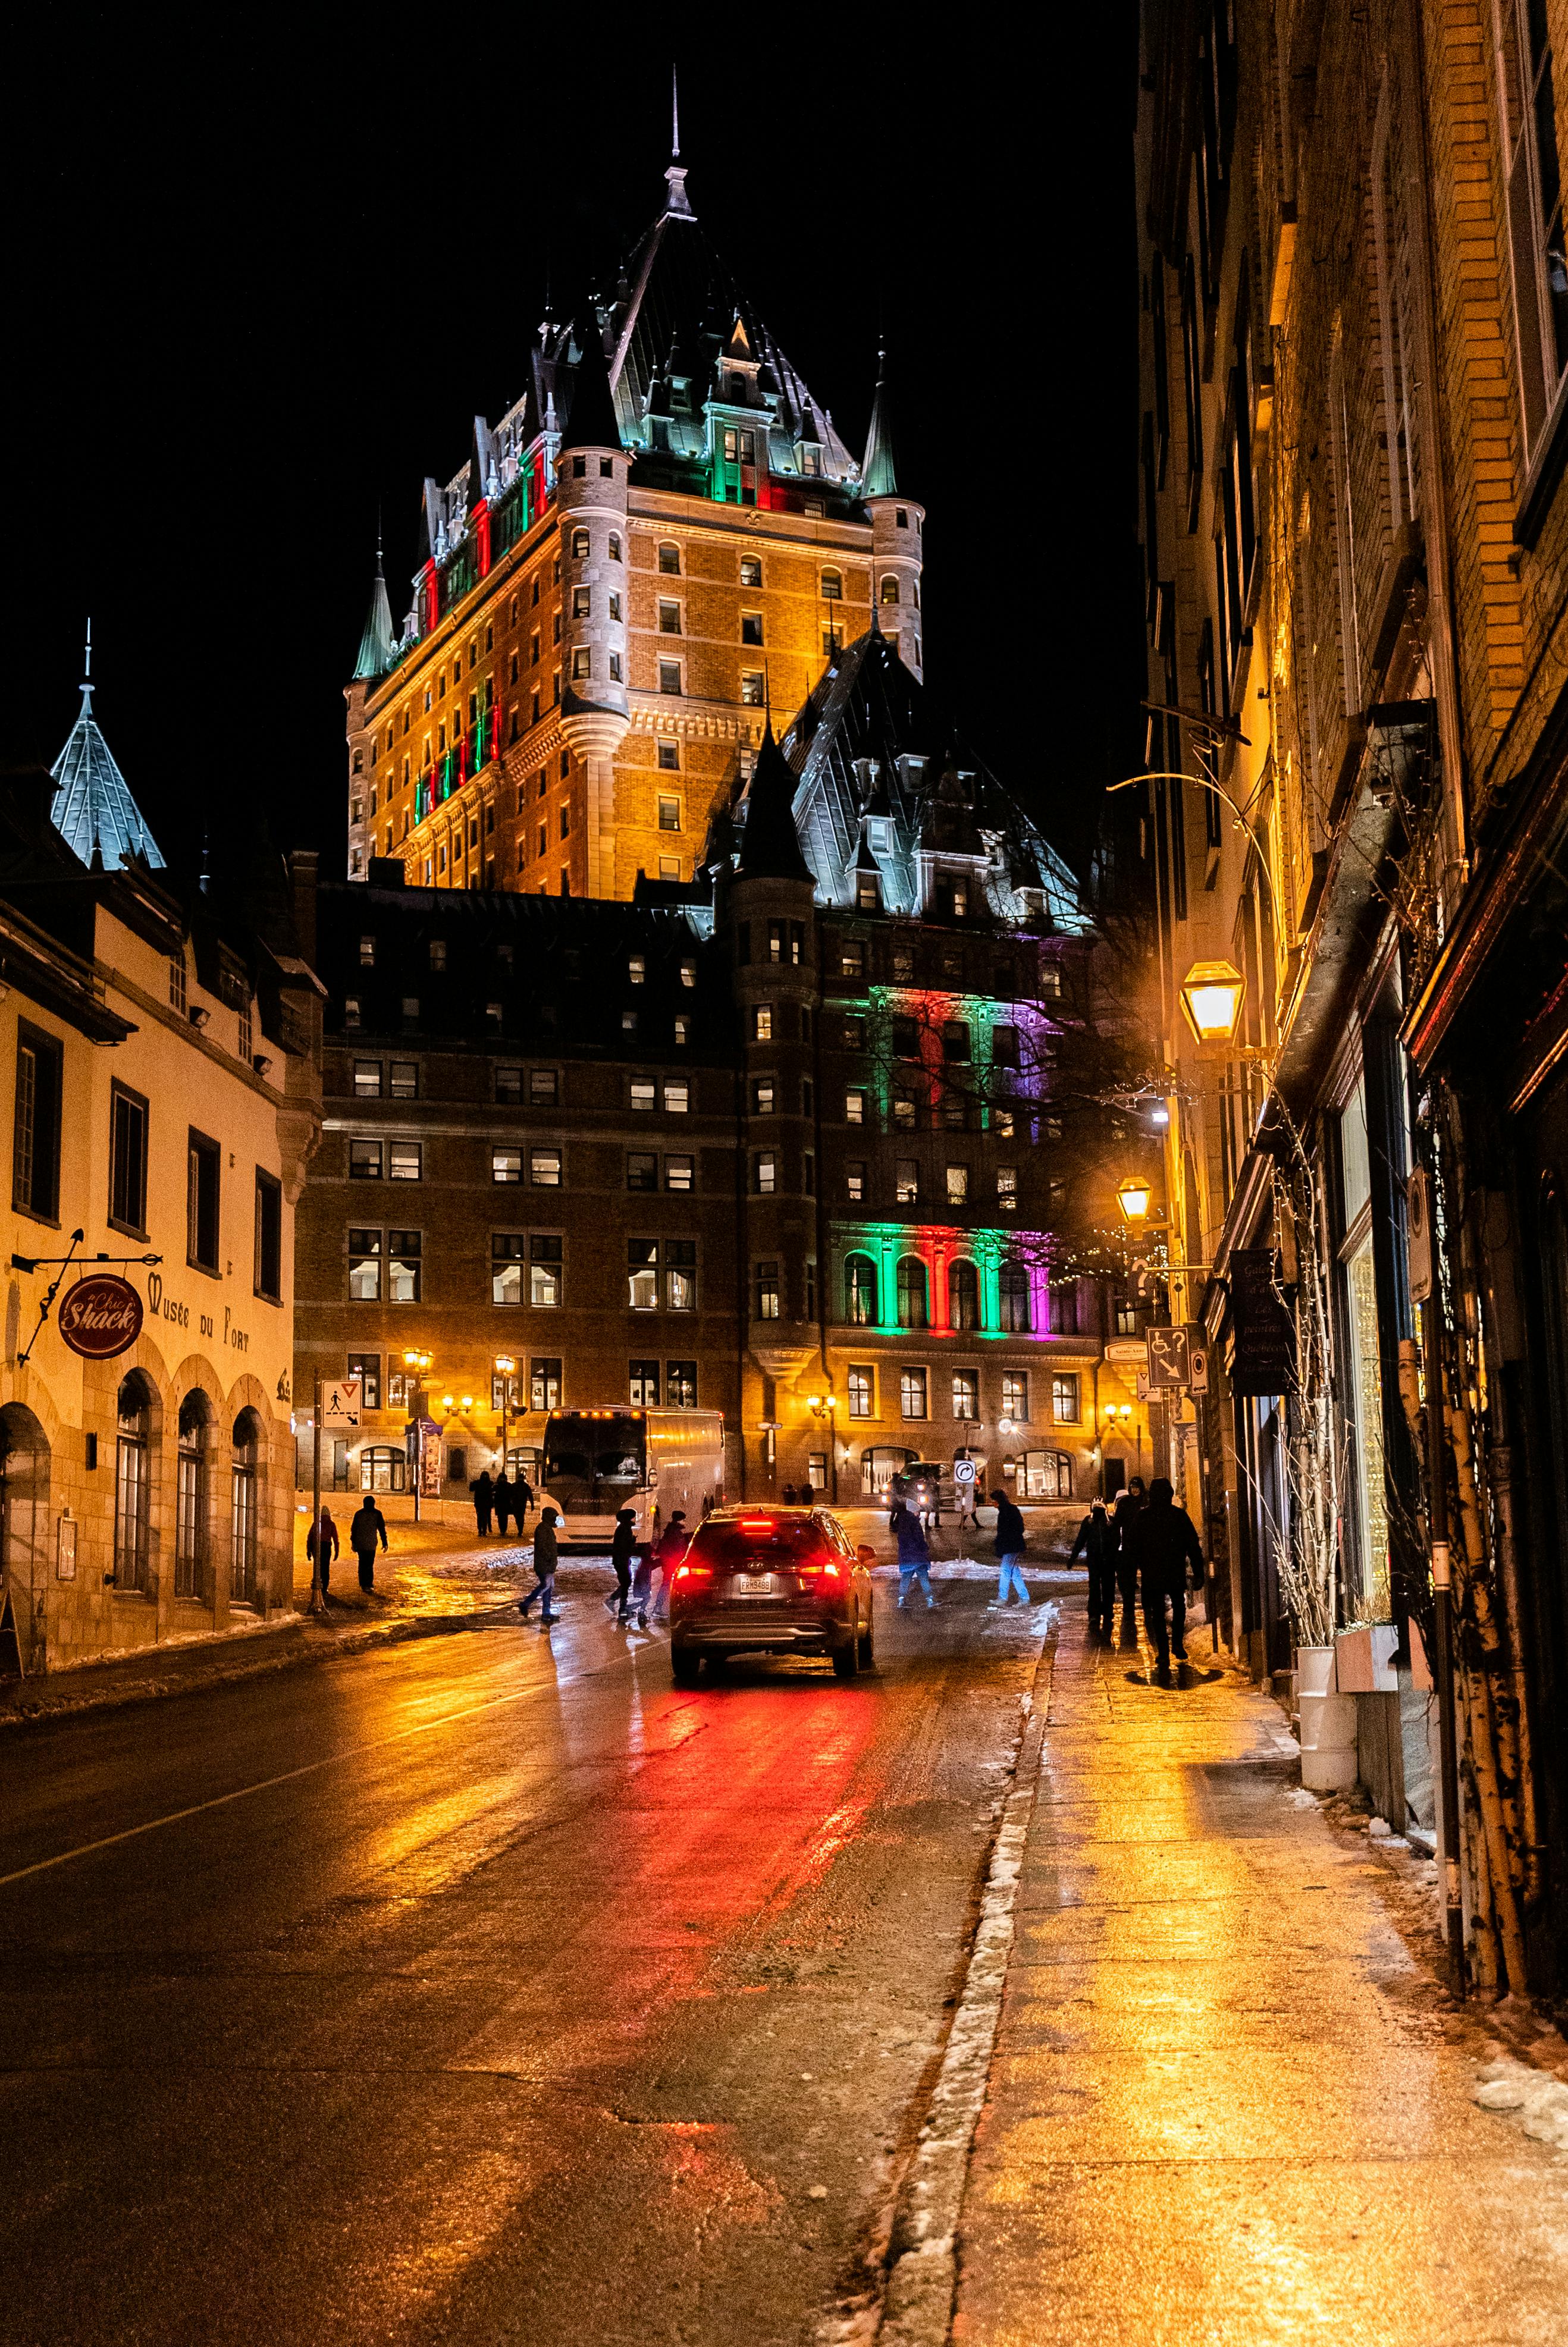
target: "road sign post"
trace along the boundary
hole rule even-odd
[[[324,1614],[325,1606],[321,1576],[321,1497],[322,1466],[321,1460],[323,1386],[319,1374],[314,1380],[313,1424],[313,1454],[312,1528],[309,1541],[312,1561],[312,1581],[309,1612],[313,1617]]]

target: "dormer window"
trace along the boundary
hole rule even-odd
[[[878,881],[876,876],[871,874],[862,874],[858,876],[856,889],[856,909],[862,913],[876,913],[879,908],[880,899]]]
[[[804,476],[816,477],[821,475],[821,452],[814,446],[804,446],[801,454],[801,470]]]

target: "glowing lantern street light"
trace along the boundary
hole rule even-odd
[[[508,1428],[510,1385],[518,1366],[516,1358],[504,1354],[494,1358],[493,1368],[499,1375],[501,1386],[502,1441],[501,1448],[501,1474],[503,1481],[509,1476],[508,1453]]]
[[[1222,960],[1194,962],[1183,981],[1180,989],[1184,1010],[1199,1043],[1225,1043],[1232,1040],[1238,1023],[1245,981],[1231,963]]]
[[[1151,1184],[1146,1179],[1132,1175],[1121,1184],[1116,1194],[1120,1208],[1125,1221],[1134,1225],[1143,1222],[1148,1215],[1152,1194]]]

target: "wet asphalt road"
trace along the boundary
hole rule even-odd
[[[1040,1639],[1034,1616],[987,1614],[988,1584],[949,1582],[939,1614],[899,1616],[878,1580],[878,1671],[843,1686],[821,1664],[740,1664],[721,1690],[675,1691],[664,1644],[615,1633],[591,1589],[568,1598],[559,1629],[497,1627],[14,1735],[0,1758],[0,2341],[133,2347],[207,2342],[575,2343],[803,2342],[854,2275],[937,2062]]]

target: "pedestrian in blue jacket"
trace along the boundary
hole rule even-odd
[[[889,1518],[889,1527],[896,1538],[900,1578],[897,1604],[900,1610],[905,1608],[911,1583],[917,1582],[924,1591],[928,1610],[936,1605],[929,1578],[930,1552],[924,1529],[901,1496],[895,1501]]]

